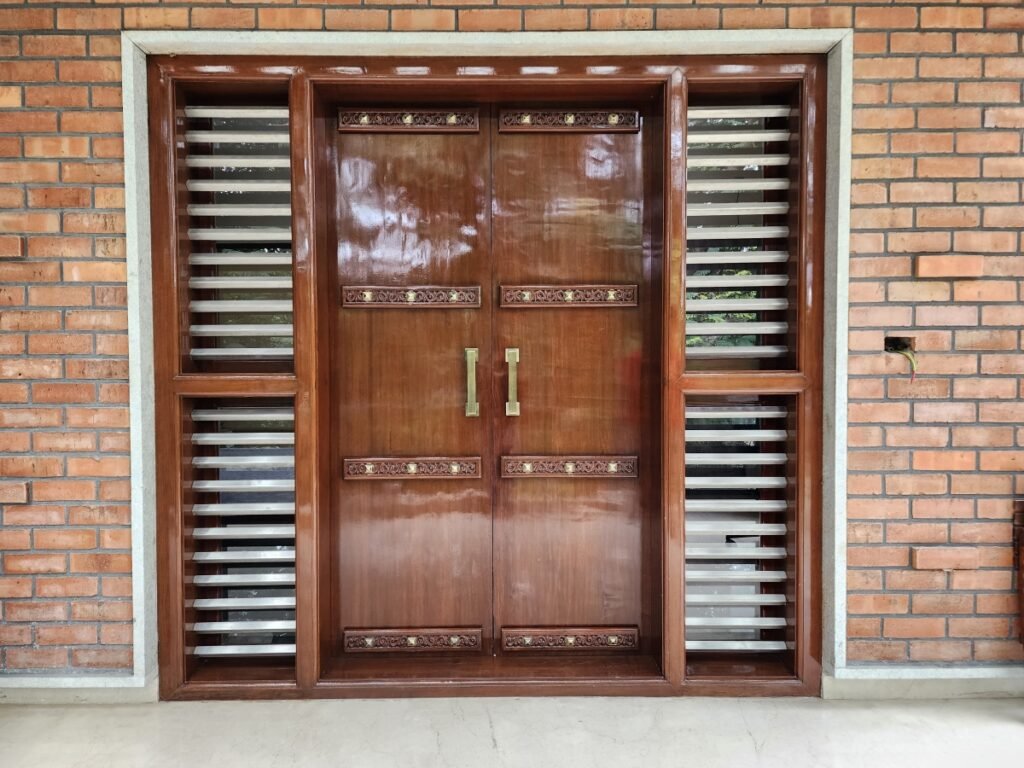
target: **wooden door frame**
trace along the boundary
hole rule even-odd
[[[180,398],[198,394],[239,395],[294,395],[296,422],[296,565],[298,589],[296,680],[270,683],[239,680],[229,683],[187,680],[182,662],[180,590],[169,577],[181,560],[181,537],[174,524],[181,500],[176,476],[166,471],[158,476],[160,621],[164,639],[160,649],[161,692],[167,698],[358,696],[471,695],[659,695],[700,694],[816,695],[821,687],[821,550],[820,529],[820,478],[801,479],[802,516],[798,583],[811,587],[799,608],[805,618],[796,653],[797,674],[792,678],[686,679],[683,633],[683,475],[669,468],[683,466],[683,395],[688,391],[722,393],[714,374],[684,374],[682,354],[686,79],[735,82],[738,66],[746,83],[792,81],[808,89],[809,72],[818,72],[815,99],[823,104],[824,60],[818,56],[757,57],[657,57],[628,59],[590,58],[415,59],[416,76],[400,70],[411,62],[401,59],[304,59],[292,65],[272,56],[220,60],[215,78],[239,83],[269,80],[287,83],[291,111],[292,154],[310,161],[294,164],[292,174],[295,337],[315,340],[315,344],[296,344],[294,375],[183,374],[174,344],[156,359],[158,452],[176,457]],[[412,85],[425,95],[440,94],[453,85],[487,92],[555,93],[567,88],[607,100],[641,87],[659,90],[665,117],[663,246],[661,528],[662,676],[654,678],[574,680],[500,679],[452,683],[433,680],[371,681],[327,681],[321,676],[326,654],[318,616],[328,596],[317,578],[327,555],[322,516],[330,509],[330,452],[315,430],[326,428],[329,358],[323,314],[315,308],[330,306],[323,263],[332,246],[315,221],[325,189],[316,172],[325,167],[327,141],[320,116],[329,91]],[[180,83],[209,79],[209,58],[155,58],[151,63],[151,171],[155,180],[173,159],[173,139],[163,127],[175,107],[157,96]],[[175,227],[178,207],[173,187],[153,185],[153,285],[178,286],[172,258],[180,233]],[[777,392],[801,393],[805,424],[821,425],[822,385],[819,367],[816,383],[798,374],[778,374]],[[153,314],[157,323],[177,324],[180,308],[176,290],[158,295]],[[813,219],[817,254],[824,249],[824,203],[818,200]],[[824,122],[817,123],[814,166],[824,182]],[[821,320],[821,268],[816,276],[817,322]],[[804,441],[800,456],[811,461],[815,445]]]

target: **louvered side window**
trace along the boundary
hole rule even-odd
[[[231,657],[293,657],[295,652],[295,528],[294,411],[291,402],[269,402],[261,398],[241,401],[197,398],[186,401],[187,470],[184,513],[191,526],[186,526],[186,597],[186,630],[192,655],[209,663]]]
[[[687,112],[687,187],[685,312],[687,370],[726,369],[793,369],[795,332],[793,313],[795,275],[791,233],[797,211],[790,201],[798,188],[794,178],[797,117],[794,109],[783,103],[764,105],[722,104],[703,107],[699,101],[690,105]]]
[[[787,541],[792,538],[791,466],[795,436],[792,429],[791,398],[692,398],[687,402],[685,443],[686,565],[686,651],[785,652],[793,647],[787,640],[787,629],[792,610],[786,590],[792,571]]]
[[[186,128],[184,132],[188,225],[189,355],[196,370],[211,371],[290,369],[293,355],[292,304],[291,197],[288,108],[280,105],[213,106],[196,104],[185,107]]]
[[[818,605],[808,596],[819,575],[820,543],[815,540],[820,512],[820,378],[821,372],[819,196],[812,194],[821,182],[821,126],[815,125],[822,85],[813,74],[786,81],[727,83],[721,78],[691,83],[686,110],[686,161],[683,386],[684,615],[686,676],[695,680],[750,677],[801,678],[819,653],[820,638],[816,631]]]

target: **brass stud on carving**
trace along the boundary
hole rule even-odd
[[[371,637],[366,637],[364,641],[366,647],[372,647],[374,644],[374,639]]]
[[[611,113],[608,118],[608,123],[611,125],[617,125],[620,119],[619,115],[615,113]]]
[[[533,469],[533,463],[527,462],[522,465],[523,473],[532,473]]]
[[[409,303],[414,303],[416,300],[416,291],[408,290],[405,295],[406,301]]]
[[[617,645],[619,640],[618,636],[614,635],[610,635],[609,637],[608,635],[608,643],[611,645]]]
[[[617,298],[617,290],[609,290],[607,293],[607,301],[615,301]]]
[[[574,292],[571,290],[567,290],[564,294],[565,301],[570,302],[574,301]]]
[[[608,472],[612,473],[616,473],[618,470],[618,462],[609,462],[607,466]]]
[[[572,646],[575,644],[575,640],[576,640],[575,636],[566,636],[565,641],[566,639],[566,644]]]
[[[452,474],[457,474],[460,472],[460,468],[458,464],[453,462],[450,466],[450,470]]]
[[[447,116],[447,125],[455,125],[458,120],[456,114],[452,113]]]
[[[417,474],[418,470],[418,465],[415,463],[408,463],[406,466],[407,473],[412,474]]]
[[[530,114],[524,114],[520,116],[520,123],[524,125],[530,125],[532,122],[532,118]]]
[[[449,301],[453,303],[458,301],[458,293],[455,291],[451,291],[448,296]]]
[[[364,125],[368,125],[370,121],[368,114],[362,114],[359,119],[359,124]]]
[[[406,125],[412,125],[414,120],[414,116],[410,113],[406,113],[408,114],[403,115],[402,122]]]
[[[362,292],[362,300],[365,302],[369,302],[373,300],[373,292],[368,290]]]
[[[524,645],[531,645],[532,643],[532,637],[530,636],[523,636],[522,640]]]
[[[532,292],[528,291],[524,291],[522,295],[524,301],[529,302],[532,300]]]
[[[575,464],[572,462],[567,462],[565,465],[565,470],[567,474],[573,474],[575,470]]]
[[[417,643],[417,638],[414,636],[410,636],[406,638],[407,642],[407,645],[411,646],[415,646]]]
[[[375,469],[375,465],[372,463],[369,463],[365,464],[365,470],[366,474],[374,474]]]
[[[459,637],[457,636],[451,636],[450,639],[450,644],[454,646],[459,645],[460,641]]]
[[[575,122],[575,115],[571,113],[565,115],[564,119],[565,125],[573,125]]]

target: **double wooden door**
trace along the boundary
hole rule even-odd
[[[340,109],[336,149],[337,303],[331,327],[332,453],[335,469],[332,493],[330,602],[335,652],[342,654],[474,654],[512,658],[533,652],[622,653],[644,645],[645,584],[653,581],[644,554],[644,511],[656,482],[658,341],[649,330],[656,303],[645,190],[650,189],[640,112],[633,109],[565,106],[524,109],[490,105]]]

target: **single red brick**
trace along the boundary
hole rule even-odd
[[[919,594],[913,596],[912,611],[916,614],[969,614],[974,612],[974,599],[972,595],[950,594],[933,594],[925,595]]]
[[[881,662],[892,662],[905,661],[907,657],[907,644],[902,642],[862,640],[852,640],[848,643],[847,656],[850,661]]]
[[[656,25],[658,29],[718,29],[721,25],[720,9],[712,8],[657,8]],[[527,29],[531,29],[531,11],[526,11]],[[532,27],[538,29],[557,29],[568,28],[572,29],[580,27]],[[579,9],[578,13],[582,13],[585,19],[585,9]],[[791,24],[793,20],[793,8],[790,12]],[[560,11],[549,11],[548,13],[556,14]]]
[[[915,640],[910,642],[910,658],[915,661],[964,662],[971,660],[971,643],[966,641],[938,640]]]
[[[11,554],[4,555],[4,568],[7,573],[14,574],[63,573],[67,568],[67,556],[62,554]]]
[[[132,653],[130,648],[104,648],[100,649],[75,649],[71,650],[72,660],[72,666],[83,668],[130,668],[132,663]]]
[[[888,566],[905,567],[909,562],[909,547],[889,546],[883,547],[873,546],[871,547],[851,547],[848,552],[848,565],[853,566],[884,567]]]
[[[753,8],[725,8],[722,13],[722,27],[729,29],[771,29],[786,27],[785,8],[773,8],[755,7]]]
[[[943,571],[887,570],[885,576],[885,589],[890,590],[910,590],[914,591],[943,590],[947,589],[947,574]]]
[[[59,550],[94,549],[97,545],[97,536],[96,531],[87,529],[76,529],[56,530],[51,529],[36,531],[34,539],[36,550]]]
[[[71,604],[71,618],[76,621],[129,621],[132,617],[132,604],[127,601],[98,601],[92,602],[76,601]]]
[[[40,480],[33,483],[33,499],[39,501],[54,501],[91,500],[96,498],[96,485],[94,481],[71,480],[52,480],[44,481]]]
[[[8,601],[5,606],[4,617],[6,621],[21,622],[31,622],[40,621],[44,622],[65,621],[68,616],[68,602],[18,602]]]
[[[1007,618],[985,617],[975,617],[971,618],[949,618],[949,636],[959,638],[963,637],[996,638],[1005,638],[1009,635],[1010,623]]]
[[[924,28],[942,28],[955,30],[985,27],[982,8],[963,8],[944,6],[921,9],[920,26]],[[991,26],[991,15],[989,26]]]
[[[68,649],[58,647],[56,648],[9,648],[6,653],[6,665],[8,669],[53,669],[66,667],[68,659]]]
[[[193,7],[191,15],[191,27],[196,28],[219,29],[253,29],[255,25],[255,10],[248,8],[207,8]],[[340,28],[328,24],[328,29]],[[328,11],[328,18],[335,11]],[[386,10],[381,12],[386,16]]]
[[[1024,647],[1018,639],[1011,640],[978,640],[974,642],[974,657],[976,661],[983,662],[1005,661],[1016,662],[1024,661]]]
[[[958,53],[979,53],[983,54],[1004,53],[1016,53],[1018,49],[1018,33],[964,32],[956,34],[956,49]]]
[[[36,581],[36,595],[43,598],[50,597],[57,598],[88,597],[97,596],[99,588],[98,579],[94,577],[38,577]]]
[[[72,645],[95,645],[99,639],[96,625],[88,624],[71,624],[60,626],[40,626],[36,628],[36,641],[40,646],[53,645],[57,646]]]
[[[131,573],[131,556],[126,554],[71,554],[71,571],[79,573]]]
[[[911,562],[915,569],[969,570],[978,568],[980,560],[978,549],[971,547],[914,547],[911,552]]]
[[[904,614],[908,612],[909,598],[905,595],[865,595],[851,594],[848,598],[848,609],[851,614]]]
[[[891,638],[929,638],[945,636],[946,619],[942,618],[906,617],[891,617],[883,619],[883,636]]]
[[[173,29],[189,27],[189,8],[133,8],[124,9],[124,29]]]

